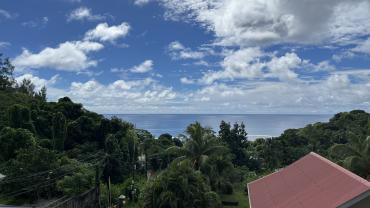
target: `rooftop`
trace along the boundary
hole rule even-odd
[[[370,183],[366,180],[347,170],[325,158],[317,154],[312,152],[297,161],[289,166],[274,173],[262,178],[248,184],[248,189],[251,208],[334,208],[344,204],[364,193],[370,191]]]

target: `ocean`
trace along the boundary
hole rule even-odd
[[[333,115],[310,115],[282,114],[245,114],[239,115],[231,114],[233,115],[222,114],[218,115],[212,114],[211,115],[207,114],[118,114],[114,115],[110,114],[104,116],[109,117],[115,116],[124,120],[133,123],[137,129],[138,128],[147,130],[157,137],[164,133],[168,133],[174,136],[184,133],[185,130],[188,125],[196,121],[200,122],[204,126],[210,127],[217,133],[219,129],[220,122],[223,120],[232,124],[236,122],[245,124],[249,139],[273,137],[279,136],[284,130],[292,128],[300,128],[312,123],[321,122],[328,122]]]

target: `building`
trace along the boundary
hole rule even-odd
[[[248,184],[248,192],[250,208],[370,208],[370,183],[366,180],[349,171],[321,156],[315,153],[310,153],[289,166],[276,172]]]

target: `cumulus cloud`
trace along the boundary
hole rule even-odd
[[[310,82],[273,82],[269,81],[259,82],[239,82],[235,84],[229,85],[222,83],[215,83],[205,86],[198,90],[187,95],[188,99],[186,102],[190,112],[215,113],[219,112],[238,113],[274,113],[278,112],[283,113],[335,113],[339,111],[346,111],[354,109],[369,109],[369,104],[370,96],[368,92],[370,89],[370,80],[357,83],[351,82],[349,76],[363,76],[363,74],[355,75],[341,75],[333,74],[321,81],[309,83]],[[370,69],[366,72],[369,76]]]
[[[154,65],[152,60],[145,60],[144,62],[139,65],[133,67],[128,70],[134,73],[145,73],[151,71],[153,69],[153,65]]]
[[[42,68],[49,68],[58,70],[65,71],[77,72],[88,68],[97,65],[97,61],[90,58],[88,56],[91,52],[95,52],[100,50],[104,47],[101,43],[86,41],[68,41],[58,45],[58,47],[54,48],[47,47],[36,54],[26,49],[18,56],[14,58],[13,63],[16,67],[18,69],[33,68],[31,69]]]
[[[303,0],[292,1],[286,0],[252,0],[247,2],[244,0],[161,0],[163,6],[167,9],[166,16],[169,19],[189,21],[194,21],[198,23],[214,33],[217,39],[216,43],[222,45],[227,45],[248,46],[258,44],[267,44],[279,42],[304,43],[318,43],[323,41],[334,42],[340,42],[352,40],[366,34],[370,34],[370,15],[368,12],[370,8],[370,3],[366,0],[328,0],[324,1],[316,0],[311,0],[307,1]]]
[[[90,30],[86,32],[84,40],[96,40],[104,42],[108,41],[113,42],[119,38],[126,37],[130,30],[130,25],[126,22],[124,22],[119,25],[115,25],[109,26],[108,23],[102,23],[98,24],[95,28]]]
[[[76,101],[84,103],[88,109],[94,110],[105,113],[130,112],[146,111],[150,112],[154,108],[158,108],[169,105],[176,99],[176,93],[172,89],[159,84],[151,78],[147,78],[145,79],[132,81],[122,80],[117,80],[111,83],[105,85],[95,80],[91,80],[86,82],[73,82],[70,87],[65,93]]]
[[[143,6],[149,3],[151,0],[134,0],[134,4],[139,6]]]
[[[297,68],[301,65],[302,61],[295,53],[287,53],[283,56],[279,57],[273,57],[267,64],[266,62],[266,66],[269,71],[265,76],[268,77],[275,77],[279,79],[285,81],[294,80],[299,76],[291,69],[295,69]]]
[[[93,14],[91,9],[86,7],[81,7],[74,10],[70,13],[67,16],[67,21],[71,21],[75,20],[84,21],[84,20],[91,21],[97,21],[106,19],[106,16],[104,15],[97,14]]]
[[[50,87],[54,85],[58,80],[59,79],[59,75],[57,74],[53,76],[49,79],[44,79],[34,75],[27,73],[28,74],[24,74],[15,78],[16,82],[20,84],[24,79],[30,80],[35,86],[35,90],[38,91],[40,91],[42,87]]]
[[[220,65],[224,68],[222,70],[206,72],[199,81],[204,84],[211,84],[218,80],[227,80],[231,81],[237,79],[258,80],[262,80],[268,78],[277,78],[278,80],[285,81],[295,80],[298,76],[293,70],[301,66],[305,62],[294,53],[287,53],[282,56],[277,56],[273,54],[265,53],[259,48],[255,47],[253,48],[247,48],[229,52]]]
[[[170,55],[174,60],[183,59],[201,59],[206,56],[205,52],[201,51],[194,51],[189,48],[188,48],[183,45],[178,41],[174,41],[169,44],[168,49]]]

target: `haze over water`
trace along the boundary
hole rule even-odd
[[[212,114],[123,114],[111,115],[105,115],[108,117],[116,116],[124,120],[133,123],[138,128],[147,130],[157,137],[164,133],[169,133],[174,136],[183,133],[186,127],[191,123],[197,121],[201,123],[202,125],[210,127],[217,133],[219,129],[220,122],[223,120],[232,124],[236,122],[240,123],[244,122],[250,139],[253,139],[261,137],[273,137],[278,136],[287,129],[294,128],[300,128],[312,123],[321,122],[327,122],[333,115],[306,115],[284,114],[242,114],[238,115],[232,114],[222,114],[218,115]]]

